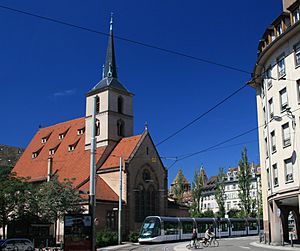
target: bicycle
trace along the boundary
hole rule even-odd
[[[210,247],[208,246],[213,247],[217,247],[219,246],[219,242],[215,237],[211,237],[210,240],[208,240],[204,239],[202,243],[204,247]]]
[[[194,240],[196,241],[191,240],[189,244],[186,245],[186,248],[189,249],[197,249],[201,248],[201,241],[198,239]]]

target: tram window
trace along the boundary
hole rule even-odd
[[[154,219],[150,218],[148,220],[147,218],[142,227],[141,234],[140,232],[141,237],[150,237],[148,238],[159,236],[161,234],[160,229],[160,221],[158,219]]]
[[[206,230],[213,225],[212,223],[204,222],[197,222],[198,229],[198,233],[205,233]]]
[[[164,225],[165,235],[173,235],[178,234],[178,222],[172,221],[164,221]]]
[[[228,223],[226,222],[221,222],[220,224],[220,228],[222,232],[227,232],[228,230]]]
[[[249,230],[257,230],[257,222],[253,221],[254,222],[249,222]]]
[[[183,234],[191,233],[193,232],[193,228],[194,226],[193,222],[188,221],[184,221],[183,220],[182,225]]]
[[[235,231],[244,231],[245,229],[245,222],[233,222],[232,225],[233,226],[232,230]]]

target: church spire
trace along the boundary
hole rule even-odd
[[[103,78],[107,78],[105,77],[112,78],[117,78],[117,73],[115,56],[114,47],[113,28],[113,13],[111,13],[110,26],[109,37],[108,41],[108,45],[106,54],[106,58],[104,67],[103,72]]]

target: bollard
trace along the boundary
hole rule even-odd
[[[290,235],[291,247],[293,247],[293,234],[291,233]]]

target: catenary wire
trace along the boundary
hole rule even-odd
[[[225,64],[220,63],[210,60],[198,57],[181,52],[161,47],[142,42],[127,38],[119,36],[114,35],[114,38],[127,42],[131,43],[145,47],[158,50],[164,52],[175,55],[195,60],[196,61],[213,65],[217,66],[231,70],[247,74],[251,74],[251,72],[232,66]],[[2,5],[0,5],[0,8],[11,11],[17,13],[30,16],[52,22],[86,31],[98,34],[105,36],[110,36],[110,34],[105,32],[98,31],[90,28],[74,24],[60,20],[36,14],[18,9]]]

